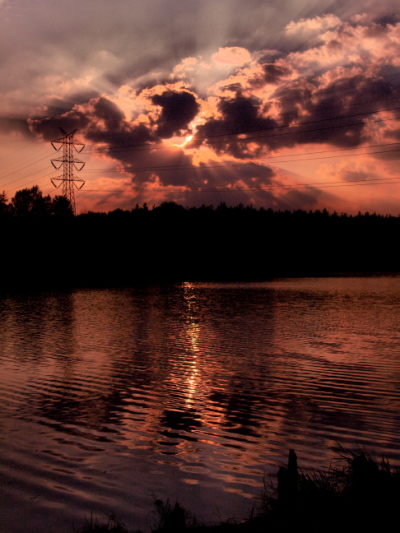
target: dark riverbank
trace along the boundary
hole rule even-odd
[[[226,523],[210,526],[197,525],[195,518],[177,503],[173,505],[159,501],[155,501],[159,522],[153,533],[292,533],[293,531],[323,533],[352,532],[371,532],[395,530],[398,519],[398,504],[400,500],[400,471],[392,469],[386,459],[377,460],[361,450],[352,452],[339,449],[339,461],[335,462],[325,469],[310,471],[303,471],[297,467],[297,458],[292,450],[289,455],[288,467],[279,467],[277,486],[266,483],[265,490],[255,505],[253,516],[241,523]],[[128,533],[128,529],[115,517],[111,517],[105,524],[92,521],[78,529],[77,533],[101,532]]]
[[[188,281],[238,281],[265,280],[276,277],[340,275],[382,273],[396,273],[400,271],[400,259],[394,245],[400,230],[400,218],[365,213],[354,216],[331,214],[326,211],[304,212],[284,212],[240,206],[230,208],[222,204],[216,208],[208,207],[186,209],[176,204],[164,204],[157,208],[137,207],[131,211],[118,210],[108,213],[87,213],[76,217],[52,214],[3,217],[0,221],[3,237],[2,288],[58,288],[130,286],[141,284]]]

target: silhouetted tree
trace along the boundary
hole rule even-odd
[[[0,220],[9,260],[7,264],[8,279],[15,277],[15,284],[20,283],[17,266],[35,258],[35,276],[42,276],[42,283],[47,283],[48,271],[45,267],[51,261],[62,264],[67,271],[72,256],[80,257],[79,283],[83,285],[111,285],[188,280],[260,280],[274,277],[334,274],[339,273],[400,272],[400,260],[394,243],[400,230],[400,217],[384,216],[369,213],[354,215],[330,213],[326,210],[306,211],[275,210],[241,205],[231,207],[222,202],[218,207],[206,206],[186,208],[173,202],[166,202],[150,210],[146,204],[138,205],[131,210],[116,209],[110,212],[89,212],[71,218],[57,218],[58,214],[72,214],[67,198],[43,196],[38,186],[18,191],[10,203],[5,193],[0,194]],[[27,286],[33,283],[32,276],[26,282]],[[68,283],[73,284],[77,281],[68,277]]]
[[[152,211],[158,213],[156,214],[161,214],[164,216],[177,216],[181,215],[186,211],[184,207],[183,206],[172,201],[164,202],[162,202],[158,207],[154,207]]]
[[[44,196],[37,185],[31,188],[27,188],[16,192],[15,196],[11,199],[11,208],[13,215],[18,217],[35,216],[42,216],[51,215],[53,208],[53,203],[50,195]]]
[[[52,202],[52,211],[55,216],[62,217],[72,217],[74,213],[72,207],[70,200],[66,196],[62,195],[56,195]]]
[[[0,217],[4,217],[5,216],[9,213],[9,206],[7,202],[7,196],[5,192],[3,191],[0,195]]]

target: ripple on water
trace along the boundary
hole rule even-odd
[[[221,517],[230,516],[233,508],[243,516],[248,511],[249,499],[260,493],[265,473],[274,474],[291,447],[296,450],[302,467],[318,467],[335,457],[334,446],[362,446],[387,456],[396,465],[400,465],[398,439],[400,424],[400,334],[399,325],[400,278],[359,280],[287,280],[254,284],[186,284],[169,287],[42,294],[33,299],[7,298],[0,301],[0,475],[3,481],[0,508],[5,524],[14,525],[17,508],[27,518],[19,530],[24,533],[44,529],[44,519],[69,531],[72,523],[81,524],[90,511],[114,511],[131,527],[148,527],[153,493],[162,498],[176,498],[205,520],[204,510],[217,507]]]

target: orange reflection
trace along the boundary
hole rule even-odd
[[[198,366],[197,355],[200,351],[199,344],[200,327],[196,318],[197,313],[196,294],[191,282],[185,282],[183,285],[183,296],[187,307],[186,316],[186,336],[188,341],[188,345],[192,354],[192,358],[189,362],[189,374],[186,381],[187,385],[187,396],[185,402],[189,408],[192,406],[194,402],[200,378]]]

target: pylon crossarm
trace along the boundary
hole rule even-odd
[[[76,152],[80,153],[85,148],[85,144],[81,143],[74,142],[74,147],[76,151]],[[78,149],[76,145],[80,146],[82,147]]]
[[[63,146],[62,142],[58,141],[52,141],[51,144],[56,151],[59,151],[62,147]],[[60,144],[60,146],[58,147],[55,146],[55,144]]]
[[[56,188],[60,188],[62,184],[63,180],[63,178],[52,178],[51,181],[54,187]],[[60,181],[60,183],[58,184],[55,183],[55,181]]]
[[[84,180],[76,179],[76,177],[73,181],[74,185],[76,188],[76,189],[80,190],[84,186],[85,182]],[[80,182],[80,185],[77,185],[76,181]]]
[[[80,171],[84,168],[85,164],[85,162],[79,161],[74,161],[73,164],[74,168],[79,172]],[[80,167],[76,166],[78,165],[82,165]]]
[[[85,162],[72,155],[71,156],[70,161],[73,163],[85,163]]]
[[[63,160],[59,159],[52,159],[51,162],[53,166],[56,170],[60,169],[64,162]],[[58,166],[54,163],[59,163],[59,165]]]

